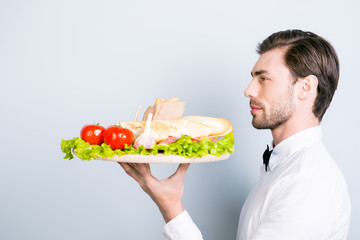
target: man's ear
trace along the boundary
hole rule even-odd
[[[299,88],[298,97],[301,100],[309,99],[308,98],[313,96],[316,97],[317,93],[318,80],[316,76],[312,75],[309,75],[304,78],[300,79],[298,79]]]

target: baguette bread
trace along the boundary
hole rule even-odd
[[[151,122],[151,133],[157,144],[158,143],[166,139],[170,136],[179,137],[182,135],[187,135],[193,138],[199,138],[220,136],[224,136],[233,130],[231,123],[227,120],[223,118],[219,118],[200,116],[189,116],[173,120],[155,120]],[[134,122],[120,122],[115,124],[115,125],[130,129],[134,132],[134,137],[137,138],[145,129],[146,121],[138,121]]]

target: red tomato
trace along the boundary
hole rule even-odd
[[[101,145],[103,142],[103,134],[105,130],[105,128],[101,126],[97,125],[85,125],[82,129],[80,135],[83,140],[93,145]]]
[[[104,142],[109,145],[113,150],[118,149],[124,150],[125,145],[126,143],[129,147],[131,145],[134,139],[134,135],[132,131],[126,128],[122,128],[117,126],[110,126],[105,130],[104,135]]]

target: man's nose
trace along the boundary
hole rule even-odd
[[[258,90],[255,83],[254,78],[250,83],[246,90],[244,91],[244,95],[249,98],[252,99],[252,98],[256,98],[258,95]]]

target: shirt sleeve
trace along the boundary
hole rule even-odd
[[[186,210],[185,210],[176,217],[167,223],[164,227],[163,232],[166,237],[170,240],[201,240],[203,239],[200,231],[192,220],[190,216]]]
[[[285,240],[291,239],[296,240],[304,239],[311,240],[319,240],[332,239],[331,235],[335,227],[336,211],[334,201],[334,194],[320,183],[311,179],[297,176],[285,180],[274,189],[267,204],[269,205],[265,207],[264,217],[258,228],[250,239],[253,240],[266,240],[270,239]]]

